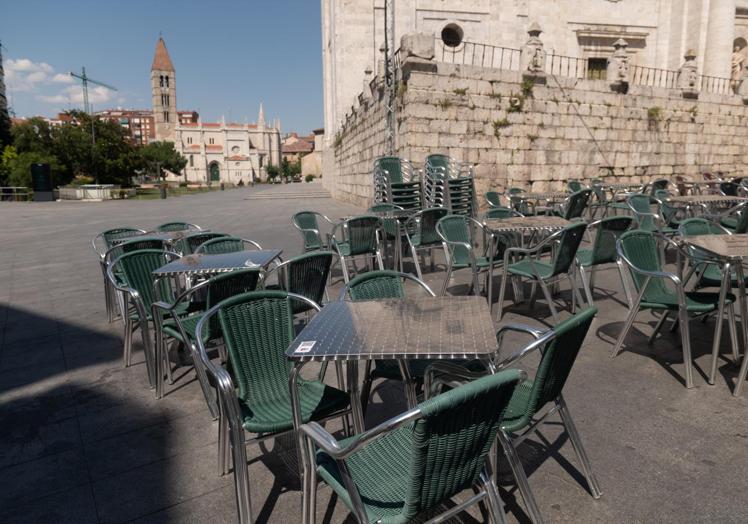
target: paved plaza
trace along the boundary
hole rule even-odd
[[[177,369],[175,385],[167,386],[165,399],[156,400],[148,387],[141,345],[137,335],[133,367],[122,367],[122,324],[106,322],[101,271],[89,240],[100,231],[122,225],[150,228],[168,220],[185,220],[218,231],[256,240],[265,247],[282,249],[285,258],[300,253],[301,239],[289,220],[295,211],[311,208],[336,218],[361,210],[326,197],[317,183],[248,188],[161,200],[88,203],[0,203],[0,522],[7,523],[236,522],[232,476],[219,477],[216,462],[217,432],[191,368]],[[667,333],[649,346],[646,341],[657,319],[642,311],[619,357],[608,358],[627,312],[616,271],[599,273],[596,303],[600,309],[564,392],[604,493],[598,501],[590,496],[568,438],[552,423],[519,448],[533,489],[546,522],[748,522],[748,495],[745,472],[748,468],[748,391],[740,399],[731,396],[737,369],[730,359],[729,338],[725,333],[716,385],[706,385],[714,323],[693,322],[691,330],[696,361],[695,388],[687,391],[678,333]],[[299,522],[301,502],[293,441],[287,437],[249,448],[253,510],[259,522]],[[367,426],[405,409],[402,391],[396,383],[377,383]],[[506,466],[499,473],[500,491],[510,522],[529,520]],[[542,299],[531,311],[527,305],[508,305],[504,320],[542,326],[551,316]],[[341,501],[331,500],[329,488],[320,488],[317,522],[353,522]],[[460,271],[449,289],[453,293],[466,293],[469,274]],[[439,291],[445,273],[439,254],[437,270],[424,276]],[[485,520],[478,508],[458,520],[471,523]],[[568,287],[562,285],[558,305],[569,299]],[[538,360],[532,357],[520,365],[531,371]],[[526,339],[507,337],[506,342],[519,347]]]

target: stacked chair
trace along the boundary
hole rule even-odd
[[[376,203],[388,203],[396,205],[403,209],[419,209],[421,205],[421,185],[420,174],[414,168],[410,161],[394,156],[379,157],[375,162],[373,175],[374,183],[374,199]]]
[[[477,216],[478,207],[475,188],[473,167],[445,155],[436,154],[427,156],[425,164],[425,172],[423,184],[423,207],[446,207],[451,213],[471,217]]]

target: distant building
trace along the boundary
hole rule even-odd
[[[229,123],[223,121],[216,123],[202,122],[196,112],[177,112],[175,70],[163,40],[159,37],[151,69],[152,113],[156,139],[174,142],[176,150],[186,157],[188,162],[183,174],[184,180],[199,183],[224,182],[235,184],[266,178],[266,166],[270,164],[279,165],[281,158],[280,125],[267,126],[261,103],[257,122],[253,124]]]
[[[324,144],[324,128],[320,128],[313,130],[312,135],[314,138],[314,150],[310,153],[306,155],[301,159],[302,167],[301,173],[303,177],[307,175],[312,175],[319,178],[322,174],[322,156]]]
[[[281,154],[283,159],[291,163],[298,162],[300,159],[314,151],[314,134],[299,137],[297,133],[292,132],[283,139],[281,147]]]
[[[102,119],[112,121],[121,125],[129,134],[134,145],[146,145],[151,142],[157,140],[154,113],[150,110],[138,110],[108,109],[95,112],[95,115]],[[192,111],[177,111],[177,118],[180,125],[198,123],[199,117],[198,112]]]

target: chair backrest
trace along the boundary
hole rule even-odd
[[[526,399],[521,419],[512,422],[513,427],[523,427],[529,424],[535,415],[548,403],[557,399],[561,394],[596,313],[597,307],[590,307],[562,322],[553,328],[555,335],[545,346],[533,383],[532,388]]]
[[[660,214],[665,222],[668,224],[672,223],[675,219],[679,210],[679,209],[671,204],[668,200],[671,195],[669,191],[665,189],[659,189],[654,192],[654,197],[659,203]]]
[[[350,253],[351,256],[374,253],[377,246],[377,232],[382,226],[382,222],[379,217],[368,215],[364,215],[348,219],[342,224],[344,239],[349,243]]]
[[[154,288],[153,271],[163,266],[172,258],[169,252],[153,249],[146,249],[125,253],[113,262],[114,267],[119,269],[122,281],[126,286],[137,291],[147,312],[156,300],[170,300],[172,293],[168,279],[160,279],[158,293]]]
[[[446,155],[440,154],[432,154],[427,156],[425,162],[427,169],[430,168],[438,170],[443,170],[444,174],[447,175],[451,174],[451,168],[453,163],[450,157]]]
[[[387,174],[390,183],[403,183],[403,176],[400,157],[394,156],[384,156],[386,157],[381,157],[375,160],[375,169],[379,168],[380,169],[387,172]]]
[[[571,180],[567,182],[567,187],[570,192],[575,193],[576,193],[584,189],[584,186],[580,181],[576,180]]]
[[[500,197],[500,193],[495,191],[489,191],[485,193],[485,198],[488,204],[493,207],[500,207],[501,205]]]
[[[167,249],[167,244],[163,239],[143,237],[141,238],[135,238],[113,246],[106,253],[103,259],[106,264],[110,263],[123,254],[140,250],[159,250],[163,251]]]
[[[321,233],[319,230],[318,213],[313,211],[302,211],[295,213],[292,217],[292,222],[301,233],[304,241],[304,250],[308,251],[322,248],[323,244]]]
[[[111,248],[116,243],[124,239],[143,234],[143,230],[134,228],[122,227],[120,228],[116,228],[105,231],[101,234],[107,249]]]
[[[413,215],[406,224],[406,229],[409,234],[419,233],[417,246],[426,246],[440,243],[441,241],[436,231],[436,225],[440,219],[448,215],[449,211],[445,208],[441,207],[435,207],[422,210]]]
[[[206,285],[207,289],[206,300],[206,310],[233,296],[257,290],[263,278],[263,270],[256,268],[248,268],[219,274],[211,278]],[[210,339],[214,338],[220,331],[220,325],[218,317],[214,315],[209,319],[207,336]]]
[[[390,270],[378,270],[365,273],[358,276],[351,280],[345,287],[341,293],[341,301],[346,295],[353,301],[360,301],[386,299],[399,299],[406,297],[404,282],[405,279],[411,280],[415,282],[430,295],[434,296],[433,291],[422,281],[416,278],[411,275]]]
[[[500,219],[509,218],[522,215],[520,213],[510,208],[502,207],[494,207],[487,210],[485,214],[485,218],[496,219]]]
[[[735,231],[733,232],[736,234],[741,234],[748,233],[748,210],[744,207],[738,214],[738,218]]]
[[[616,245],[618,238],[632,226],[634,222],[633,218],[626,216],[612,216],[599,221],[592,250],[592,265],[606,264],[616,262],[617,258]]]
[[[697,218],[690,218],[682,221],[679,226],[678,231],[680,236],[685,237],[701,235],[726,234],[723,229],[713,222],[704,218],[699,217]]]
[[[588,204],[592,191],[591,189],[583,189],[574,193],[568,197],[564,218],[570,220],[574,218],[578,218],[582,216]]]
[[[650,194],[654,196],[658,190],[663,190],[667,188],[669,184],[669,180],[665,179],[658,179],[650,183]]]
[[[553,271],[552,276],[567,273],[575,259],[578,248],[582,241],[584,233],[588,225],[583,222],[578,222],[565,227],[558,236],[559,243],[553,261]]]
[[[731,182],[723,182],[719,184],[721,192],[728,196],[737,196],[738,184]]]
[[[322,303],[333,260],[336,255],[328,251],[317,251],[300,255],[286,261],[278,267],[278,282],[281,289],[285,291],[306,297],[318,304]],[[291,306],[294,314],[309,310],[310,306],[304,302],[294,301]]]
[[[247,292],[230,298],[218,304],[218,316],[223,337],[227,350],[235,384],[238,389],[238,397],[250,407],[257,403],[270,402],[289,397],[288,379],[291,368],[291,364],[284,354],[294,337],[292,306],[292,298],[284,291],[265,291]]]
[[[620,238],[618,242],[620,251],[635,268],[647,271],[662,271],[662,265],[656,235],[652,232],[639,229],[626,232]],[[658,302],[662,296],[672,295],[672,291],[667,288],[662,278],[651,278],[641,299],[646,302]],[[640,293],[648,277],[633,270],[630,273],[636,289]]]
[[[199,230],[203,229],[201,227],[194,224],[184,222],[176,221],[164,223],[156,227],[157,231],[167,232],[176,231]]]
[[[202,232],[191,234],[181,239],[180,243],[182,255],[195,253],[202,244],[206,242],[217,238],[228,237],[229,235],[221,233]]]
[[[469,488],[478,480],[515,388],[522,380],[525,374],[518,370],[506,370],[468,383],[427,400],[417,406],[423,418],[395,430],[401,435],[390,435],[395,438],[410,438],[411,451],[409,460],[411,467],[408,473],[405,503],[399,516],[402,522],[411,521],[418,515],[443,503],[458,493]]]
[[[591,188],[595,196],[598,203],[605,203],[608,201],[608,197],[603,185],[605,183],[600,179],[596,179],[592,181]]]
[[[639,228],[646,231],[652,231],[656,229],[656,225],[654,219],[651,215],[652,211],[651,205],[652,199],[649,195],[640,193],[627,196],[627,201],[632,210],[639,225]]]
[[[370,207],[368,211],[375,213],[380,212],[384,212],[398,210],[402,210],[402,207],[391,203],[377,203]]]
[[[195,253],[214,254],[220,254],[238,252],[246,250],[250,247],[254,249],[262,249],[257,243],[236,237],[224,236],[203,242],[196,250]]]
[[[436,227],[437,233],[442,240],[449,242],[460,242],[473,246],[473,239],[470,221],[467,217],[459,215],[447,215],[439,220]],[[445,248],[445,254],[450,258],[453,265],[470,265],[472,260],[471,251],[466,246],[458,245],[447,245]]]

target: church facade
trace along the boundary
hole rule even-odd
[[[206,184],[214,183],[245,184],[267,178],[266,168],[268,164],[279,165],[281,160],[281,141],[280,124],[277,120],[271,125],[266,124],[263,107],[261,103],[257,121],[253,124],[229,123],[224,121],[209,123],[198,118],[198,122],[188,122],[181,118],[177,111],[176,74],[164,41],[159,37],[151,69],[152,106],[156,140],[173,142],[177,151],[187,159],[188,163],[179,179],[188,182]]]
[[[470,52],[469,43],[518,49],[527,41],[527,29],[533,22],[541,25],[546,52],[550,54],[576,58],[586,62],[592,72],[605,66],[606,59],[614,50],[613,43],[622,38],[629,44],[627,50],[631,65],[673,71],[680,67],[687,50],[695,50],[699,74],[712,77],[731,78],[735,48],[744,55],[748,41],[748,0],[395,0],[395,47],[399,46],[401,35],[415,32],[433,34],[437,45],[437,61],[441,53],[456,56],[463,50]],[[327,145],[331,143],[343,120],[358,96],[382,67],[385,17],[384,12],[385,0],[322,0],[322,21],[325,137]]]

